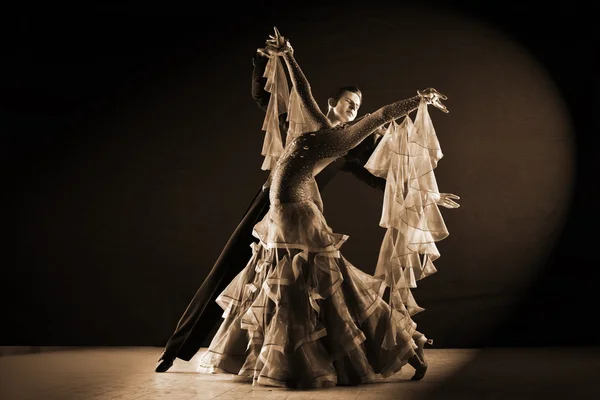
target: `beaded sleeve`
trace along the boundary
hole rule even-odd
[[[337,157],[342,156],[351,149],[356,146],[368,136],[386,123],[404,116],[417,109],[421,101],[421,96],[414,96],[414,97],[387,105],[366,116],[354,124],[340,128],[333,128],[320,135],[319,140],[326,151],[321,157]]]
[[[331,123],[322,112],[312,95],[311,87],[306,77],[291,52],[283,54],[284,61],[285,60],[292,83],[308,115],[318,125],[316,130],[324,128],[331,127]]]

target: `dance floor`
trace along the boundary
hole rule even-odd
[[[565,400],[600,399],[600,348],[503,348],[481,349],[426,349],[429,365],[428,373],[422,381],[409,381],[414,369],[409,366],[390,378],[366,385],[313,390],[295,390],[256,386],[235,376],[203,374],[195,370],[201,351],[189,363],[178,359],[167,373],[155,373],[154,369],[162,348],[152,347],[37,348],[32,352],[4,347],[0,359],[0,400],[41,399],[45,400],[130,399],[150,400],[159,399],[185,400],[204,399],[232,400],[237,399],[298,400],[303,399],[352,400],[475,399],[561,399]]]

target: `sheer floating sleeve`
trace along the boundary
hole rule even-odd
[[[289,89],[284,69],[278,57],[274,57],[269,59],[263,76],[266,78],[265,90],[271,94],[267,108],[262,130],[266,132],[261,153],[265,158],[263,163],[261,169],[266,170],[272,169],[283,152],[283,144],[281,136],[279,115],[287,112],[289,103]]]
[[[413,315],[423,310],[414,300],[411,289],[416,287],[416,281],[436,272],[433,262],[441,256],[435,244],[449,235],[437,204],[439,193],[434,173],[437,164],[443,155],[424,100],[420,103],[414,124],[408,116],[399,124],[392,122],[383,138],[365,166],[370,172],[387,180],[384,195],[383,208],[380,226],[387,228],[381,247],[375,275],[385,281],[386,285],[390,287],[390,306]]]
[[[290,124],[289,134],[292,138],[306,132],[313,132],[323,128],[331,127],[331,124],[325,115],[321,111],[312,95],[310,84],[294,57],[291,53],[287,53],[282,56],[286,62],[293,87],[290,99],[290,110],[288,114],[288,120]]]

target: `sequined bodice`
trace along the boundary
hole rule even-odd
[[[331,156],[337,151],[324,140],[327,131],[321,131],[313,133],[307,133],[298,137],[289,144],[282,155],[279,159],[273,172],[270,193],[270,199],[272,203],[306,201],[312,198],[313,178],[313,170],[315,165],[318,161]],[[339,148],[337,152],[344,154],[343,149]]]

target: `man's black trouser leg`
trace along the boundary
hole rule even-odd
[[[209,335],[220,321],[223,311],[215,302],[217,297],[247,264],[252,254],[250,245],[254,240],[252,234],[253,226],[262,219],[268,210],[269,206],[268,191],[261,190],[255,197],[205,280],[194,296],[180,319],[174,332],[168,341],[163,354],[163,358],[178,358],[189,361],[206,342]]]

